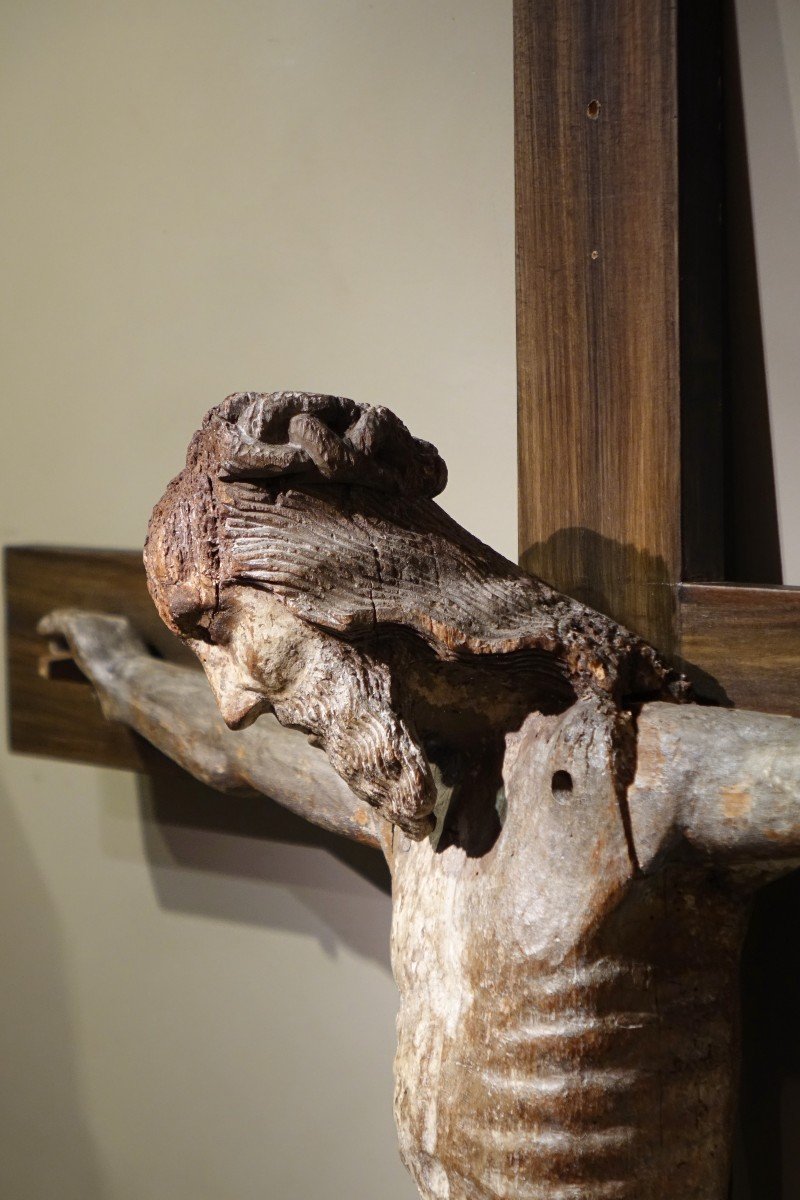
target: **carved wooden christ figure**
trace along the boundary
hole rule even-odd
[[[162,618],[198,655],[227,727],[222,724],[200,674],[153,659],[124,619],[61,610],[45,620],[44,632],[65,637],[110,717],[128,723],[200,778],[222,789],[256,788],[330,829],[382,848],[393,876],[393,967],[400,992],[395,1107],[402,1156],[425,1200],[721,1200],[726,1193],[736,1070],[738,961],[749,899],[755,887],[791,866],[800,853],[800,721],[693,705],[681,678],[642,640],[517,568],[466,533],[433,502],[447,475],[435,448],[413,438],[393,413],[334,397],[296,393],[234,395],[209,413],[151,520],[145,558],[151,592]]]

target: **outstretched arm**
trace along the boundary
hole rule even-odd
[[[633,834],[641,865],[655,861],[682,838],[701,853],[725,862],[800,860],[800,720],[742,710],[654,703],[645,705],[639,715],[636,776],[628,796]]]
[[[271,715],[264,715],[249,728],[233,733],[224,724],[203,673],[153,658],[127,619],[64,608],[51,613],[40,622],[40,633],[65,641],[78,667],[94,686],[107,719],[124,722],[201,781],[223,792],[251,789],[263,793],[313,823],[354,840],[381,848],[382,820],[363,802],[358,800],[330,766],[323,753],[296,731],[284,729]]]
[[[297,731],[283,728],[271,715],[263,715],[251,727],[233,733],[224,725],[203,674],[154,659],[126,619],[72,610],[58,610],[42,620],[41,633],[65,640],[79,668],[94,685],[107,718],[124,722],[199,779],[223,792],[249,788],[267,795],[313,823],[364,843],[385,849],[389,826],[366,804],[358,799],[330,766],[324,754]],[[647,871],[684,840],[703,854],[720,861],[785,861],[800,858],[800,720],[758,713],[650,702],[639,711],[636,774],[628,793],[632,837],[640,866]]]

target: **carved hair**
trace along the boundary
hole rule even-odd
[[[433,446],[412,436],[403,423],[386,408],[361,405],[342,397],[294,392],[237,393],[209,412],[190,445],[185,469],[173,480],[152,515],[144,554],[151,591],[162,618],[179,635],[198,636],[218,605],[220,590],[235,583],[267,588],[302,619],[346,638],[361,637],[384,625],[413,629],[443,659],[524,653],[546,677],[548,671],[620,700],[623,693],[654,694],[676,685],[676,677],[641,639],[526,573],[465,532],[432,501],[446,484],[446,467]]]
[[[269,519],[286,498],[307,495],[314,486],[359,484],[392,495],[436,495],[446,484],[446,467],[433,446],[414,438],[390,410],[359,405],[344,397],[281,391],[273,394],[236,393],[208,412],[188,448],[185,468],[170,484],[151,515],[144,555],[151,592],[162,618],[176,633],[185,633],[199,611],[216,609],[220,587],[233,582],[258,582],[283,593],[278,574],[269,568],[286,540]]]

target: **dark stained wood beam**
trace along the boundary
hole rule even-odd
[[[669,653],[675,648],[671,584],[680,575],[680,488],[677,222],[678,218],[676,24],[672,0],[517,0],[515,37],[517,281],[517,339],[519,396],[520,544],[522,565],[616,618]]]
[[[737,707],[800,717],[800,587],[751,587],[733,584],[684,584],[677,588],[680,625],[680,655],[682,667],[692,679],[700,696]]]
[[[624,623],[667,653],[677,653],[679,630],[674,584],[685,578],[721,578],[723,569],[722,420],[720,53],[718,0],[676,4],[671,0],[515,0],[515,54],[520,556],[524,566]]]

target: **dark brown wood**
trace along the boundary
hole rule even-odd
[[[701,696],[738,707],[800,717],[800,587],[750,587],[732,584],[681,584],[678,589],[680,616],[680,655],[682,664]]]
[[[669,653],[675,647],[675,629],[672,584],[680,578],[681,558],[679,433],[677,67],[675,4],[670,0],[518,0],[515,7],[518,369],[519,391],[520,547],[524,566],[613,616]]]
[[[69,668],[40,673],[40,660],[48,653],[47,641],[36,632],[37,622],[53,608],[69,606],[129,616],[150,645],[166,658],[176,662],[194,662],[179,641],[163,627],[149,596],[140,552],[34,547],[10,547],[5,550],[9,735],[12,750],[126,769],[144,769],[150,755],[129,728],[106,721],[91,687],[76,680]]]

